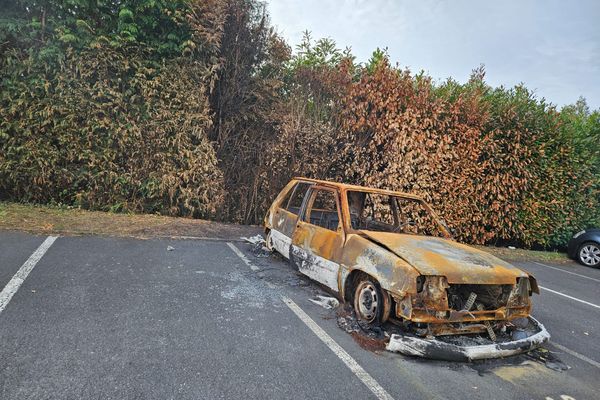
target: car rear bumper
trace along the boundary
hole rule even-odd
[[[488,344],[474,345],[458,345],[433,338],[429,339],[415,336],[393,334],[389,342],[386,347],[387,351],[397,352],[408,355],[432,359],[467,362],[474,360],[505,357],[529,351],[538,347],[549,340],[550,334],[540,322],[530,316],[529,319],[533,328],[533,332],[527,337],[517,340],[507,341]]]

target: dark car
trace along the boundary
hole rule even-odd
[[[575,234],[568,244],[568,256],[587,266],[596,267],[600,267],[600,228],[591,228],[579,232]]]

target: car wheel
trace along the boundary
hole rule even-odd
[[[354,307],[357,318],[370,324],[381,321],[381,319],[384,307],[384,301],[380,287],[373,279],[364,277],[366,278],[361,278],[355,288],[354,295]]]
[[[595,242],[586,242],[581,245],[578,252],[578,259],[580,263],[587,266],[596,267],[600,266],[600,244]]]

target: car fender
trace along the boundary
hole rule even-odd
[[[415,294],[417,277],[421,274],[406,262],[388,250],[367,239],[355,234],[352,234],[348,236],[343,253],[340,271],[340,281],[339,285],[342,298],[346,298],[346,291],[348,280],[355,273],[359,271],[364,273],[374,278],[379,284],[384,291],[388,292],[395,297],[402,298],[407,294]]]

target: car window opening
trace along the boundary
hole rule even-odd
[[[334,231],[338,230],[339,224],[339,217],[335,192],[328,190],[315,190],[312,201],[312,203],[308,208],[304,219],[314,225],[319,226]]]
[[[381,232],[402,233],[406,234],[444,237],[444,233],[437,220],[427,207],[420,200],[398,196],[362,191],[348,191],[347,195],[352,229]]]
[[[289,198],[283,200],[282,204],[286,205],[284,208],[288,211],[296,215],[300,215],[299,214],[303,201],[308,189],[313,184],[304,182],[298,182],[295,186],[290,192]]]

